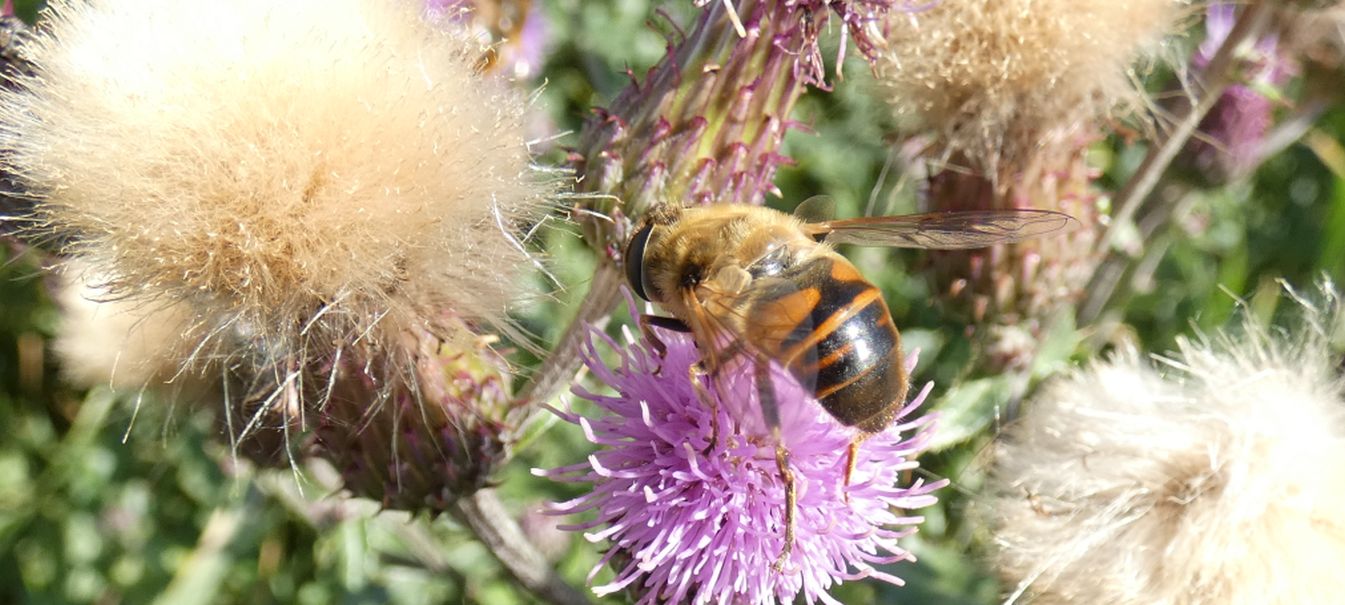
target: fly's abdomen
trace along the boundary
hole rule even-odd
[[[761,346],[773,357],[781,362],[805,385],[810,385],[822,406],[841,423],[871,432],[880,431],[888,425],[905,400],[907,381],[897,332],[879,290],[862,277],[848,261],[838,256],[818,256],[799,266],[788,277],[792,287],[776,289],[777,296],[766,296],[756,304],[758,322],[764,323],[767,309],[778,322],[787,318],[788,330],[775,330],[782,337]]]

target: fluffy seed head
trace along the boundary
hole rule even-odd
[[[422,20],[420,3],[391,0],[246,0],[224,3],[207,0],[88,1],[56,0],[41,33],[25,46],[37,76],[21,80],[20,91],[0,93],[0,146],[7,150],[0,169],[18,176],[39,205],[34,221],[104,278],[108,295],[140,304],[189,304],[201,317],[205,335],[237,330],[253,340],[265,357],[302,358],[304,347],[396,336],[402,326],[431,322],[445,307],[474,320],[501,322],[506,304],[519,290],[514,274],[529,261],[513,232],[538,214],[550,186],[529,177],[529,158],[522,135],[523,102],[505,84],[480,77],[473,68],[480,49],[473,42]]]
[[[1143,54],[1156,49],[1182,12],[1182,0],[1134,0],[1126,3],[1103,0],[944,0],[890,28],[887,53],[880,63],[880,85],[899,118],[916,128],[936,131],[948,151],[963,152],[982,167],[993,167],[999,157],[1014,157],[1032,150],[1038,138],[1057,128],[1068,128],[1080,121],[1102,117],[1117,108],[1137,105],[1141,99],[1128,74],[1133,62]]]
[[[1249,324],[1243,334],[1181,344],[1180,352],[1156,368],[1131,350],[1048,387],[998,448],[989,497],[978,504],[991,523],[997,567],[1019,594],[1026,592],[1037,603],[1224,605],[1331,603],[1345,590],[1340,570],[1345,563],[1345,481],[1335,470],[1345,464],[1345,387],[1328,344],[1328,322],[1311,321],[1301,333],[1283,339]]]
[[[770,435],[748,411],[759,409],[751,370],[729,378],[713,395],[719,402],[717,415],[699,399],[687,375],[700,356],[687,336],[659,333],[668,349],[663,358],[628,335],[625,346],[596,333],[593,337],[618,354],[619,365],[611,370],[600,361],[595,343],[590,341],[584,360],[596,377],[617,392],[611,397],[576,388],[575,393],[608,412],[596,420],[562,413],[601,448],[584,463],[542,473],[562,481],[592,484],[592,491],[576,500],[556,505],[560,514],[596,512],[594,521],[566,528],[583,532],[587,540],[611,544],[603,561],[615,570],[615,579],[595,589],[600,595],[629,590],[640,603],[790,603],[801,595],[806,602],[837,603],[827,592],[837,583],[870,577],[900,585],[901,580],[876,566],[914,558],[897,543],[923,519],[909,512],[934,503],[933,491],[947,482],[898,484],[931,433],[930,417],[912,418],[928,389],[901,411],[895,425],[865,440],[858,450],[856,470],[848,488],[844,482],[847,449],[854,433],[833,420],[807,392],[777,367],[773,381],[781,408],[782,435],[798,491],[797,531],[791,554],[780,570],[773,567],[784,547],[785,491]]]
[[[1329,1],[1319,8],[1294,13],[1284,28],[1292,35],[1284,36],[1281,41],[1287,53],[1302,58],[1310,67],[1322,70],[1325,75],[1339,72],[1345,60],[1345,3],[1338,0],[1333,2]]]

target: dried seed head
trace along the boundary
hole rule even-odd
[[[477,44],[424,20],[418,3],[376,0],[214,1],[204,0],[89,1],[56,0],[44,29],[24,47],[37,75],[21,79],[19,91],[0,93],[0,170],[16,175],[38,203],[34,222],[102,277],[108,295],[142,307],[188,305],[200,320],[192,339],[217,339],[201,354],[244,358],[259,366],[257,373],[288,373],[340,346],[391,347],[408,326],[432,326],[443,309],[486,323],[505,325],[505,308],[520,290],[516,274],[531,261],[514,233],[543,212],[552,186],[532,176],[522,129],[524,103],[510,87],[476,73]],[[253,345],[239,352],[219,345],[218,335],[234,333]]]
[[[62,315],[54,343],[55,352],[62,361],[61,368],[67,380],[80,387],[108,386],[117,391],[134,392],[146,387],[197,389],[200,368],[183,368],[184,362],[192,352],[179,335],[190,331],[195,321],[194,311],[182,304],[147,303],[137,304],[131,301],[107,298],[107,292],[98,276],[75,263],[64,268],[56,297],[60,304]]]
[[[1096,120],[1143,104],[1141,93],[1132,83],[1131,70],[1135,60],[1158,49],[1164,36],[1174,30],[1185,5],[1181,0],[1136,0],[1129,2],[1094,0],[945,0],[927,10],[909,14],[910,23],[890,28],[887,53],[879,65],[880,85],[899,118],[916,128],[935,131],[946,151],[964,153],[978,168],[993,169],[1002,158],[1013,159],[1031,151],[1040,138],[1059,128],[1071,128],[1081,121]]]
[[[1284,338],[1249,323],[1239,336],[1221,335],[1209,341],[1183,342],[1179,353],[1157,368],[1131,350],[1051,385],[1007,432],[997,451],[993,477],[979,508],[989,521],[995,548],[994,564],[1016,590],[1034,596],[1034,603],[1226,605],[1330,603],[1345,589],[1339,570],[1345,562],[1345,481],[1329,470],[1345,465],[1345,389],[1328,338],[1341,335],[1338,313],[1313,316],[1299,332]]]

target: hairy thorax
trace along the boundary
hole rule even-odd
[[[800,230],[797,219],[770,209],[744,206],[711,206],[685,209],[649,249],[646,266],[653,272],[650,281],[653,299],[676,315],[685,316],[692,302],[698,303],[707,311],[728,320],[741,315],[735,312],[750,302],[751,287],[756,279],[771,279],[780,269],[798,264],[815,255],[825,253],[829,248],[812,240]],[[694,295],[695,301],[687,300],[685,292]]]

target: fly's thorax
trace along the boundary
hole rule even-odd
[[[796,219],[774,210],[750,206],[724,205],[682,209],[670,223],[655,226],[650,234],[643,257],[643,270],[647,275],[649,299],[663,305],[676,314],[676,293],[680,291],[694,291],[716,278],[726,268],[746,268],[765,253],[783,246],[816,245],[803,234]]]

